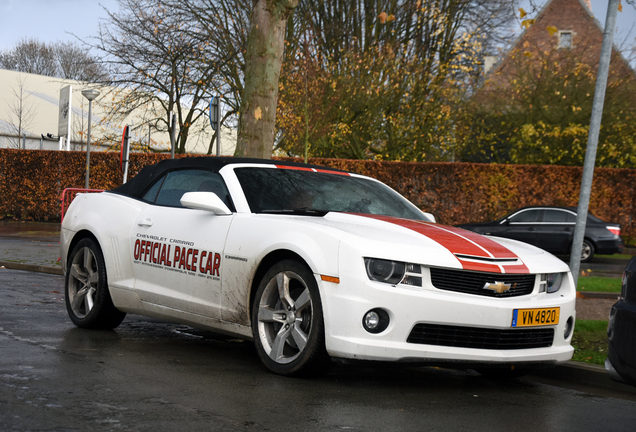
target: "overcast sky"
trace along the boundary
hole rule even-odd
[[[66,32],[73,33],[83,39],[96,34],[96,29],[100,19],[107,17],[103,7],[111,11],[118,11],[118,0],[0,0],[0,50],[12,49],[21,38],[35,38],[43,42],[70,41],[75,38]],[[628,38],[628,43],[633,44],[636,37],[636,29],[632,29],[636,22],[636,10],[623,0],[623,12],[618,14],[618,33],[615,37],[615,43],[619,43]],[[592,0],[592,7],[594,15],[604,26],[608,0]],[[543,4],[546,0],[535,0],[538,4]]]
[[[0,50],[12,49],[21,38],[34,38],[47,43],[59,41],[71,41],[75,39],[69,32],[83,39],[95,35],[99,20],[107,16],[103,8],[104,7],[111,11],[118,11],[118,0],[0,0]]]

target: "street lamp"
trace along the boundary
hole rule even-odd
[[[93,100],[100,95],[100,91],[93,89],[82,90],[83,95],[89,102],[88,128],[87,141],[86,166],[85,189],[89,189],[90,163],[90,150],[91,128],[92,106]]]

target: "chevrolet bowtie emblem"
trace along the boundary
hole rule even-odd
[[[511,288],[511,284],[507,284],[503,282],[488,283],[488,282],[484,285],[483,289],[485,289],[493,291],[500,294],[504,292],[509,290]]]

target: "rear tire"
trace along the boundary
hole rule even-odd
[[[581,255],[581,262],[584,263],[590,262],[594,256],[595,252],[594,246],[593,245],[588,239],[584,239],[582,246]]]
[[[80,328],[95,329],[112,329],[118,326],[123,320],[126,314],[118,310],[113,304],[108,288],[105,262],[100,246],[92,238],[85,238],[78,242],[71,252],[66,273],[65,286],[66,307],[71,321]]]
[[[317,283],[311,270],[304,264],[294,260],[284,260],[272,266],[260,282],[259,287],[253,300],[251,321],[254,341],[259,358],[270,371],[282,375],[293,376],[318,374],[324,371],[330,360],[325,347],[324,325],[322,306]]]

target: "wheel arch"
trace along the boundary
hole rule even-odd
[[[585,234],[583,241],[584,242],[586,242],[590,244],[592,248],[592,257],[597,254],[598,248],[596,242],[586,235]],[[573,242],[574,241],[570,242],[569,249],[570,255],[571,257],[571,252],[573,248]],[[581,263],[590,261],[593,258],[590,258],[585,261],[580,261],[583,262]]]
[[[86,238],[92,239],[100,249],[103,256],[103,250],[99,241],[95,235],[90,231],[86,229],[82,229],[75,234],[69,244],[68,248],[66,252],[65,261],[67,266],[71,254],[76,245],[82,240]]]
[[[249,316],[251,317],[253,306],[253,300],[260,283],[265,274],[272,266],[278,262],[288,259],[294,260],[304,264],[313,272],[310,265],[304,258],[295,252],[287,249],[278,249],[268,253],[260,262],[254,274],[249,292],[248,304]]]
[[[596,242],[591,238],[587,236],[584,236],[584,241],[586,241],[590,243],[593,246],[595,251],[598,249],[597,246]]]
[[[583,241],[586,241],[592,245],[595,251],[598,249],[597,246],[596,242],[586,235],[585,234]],[[571,241],[569,245],[570,252],[573,246],[573,241]]]

